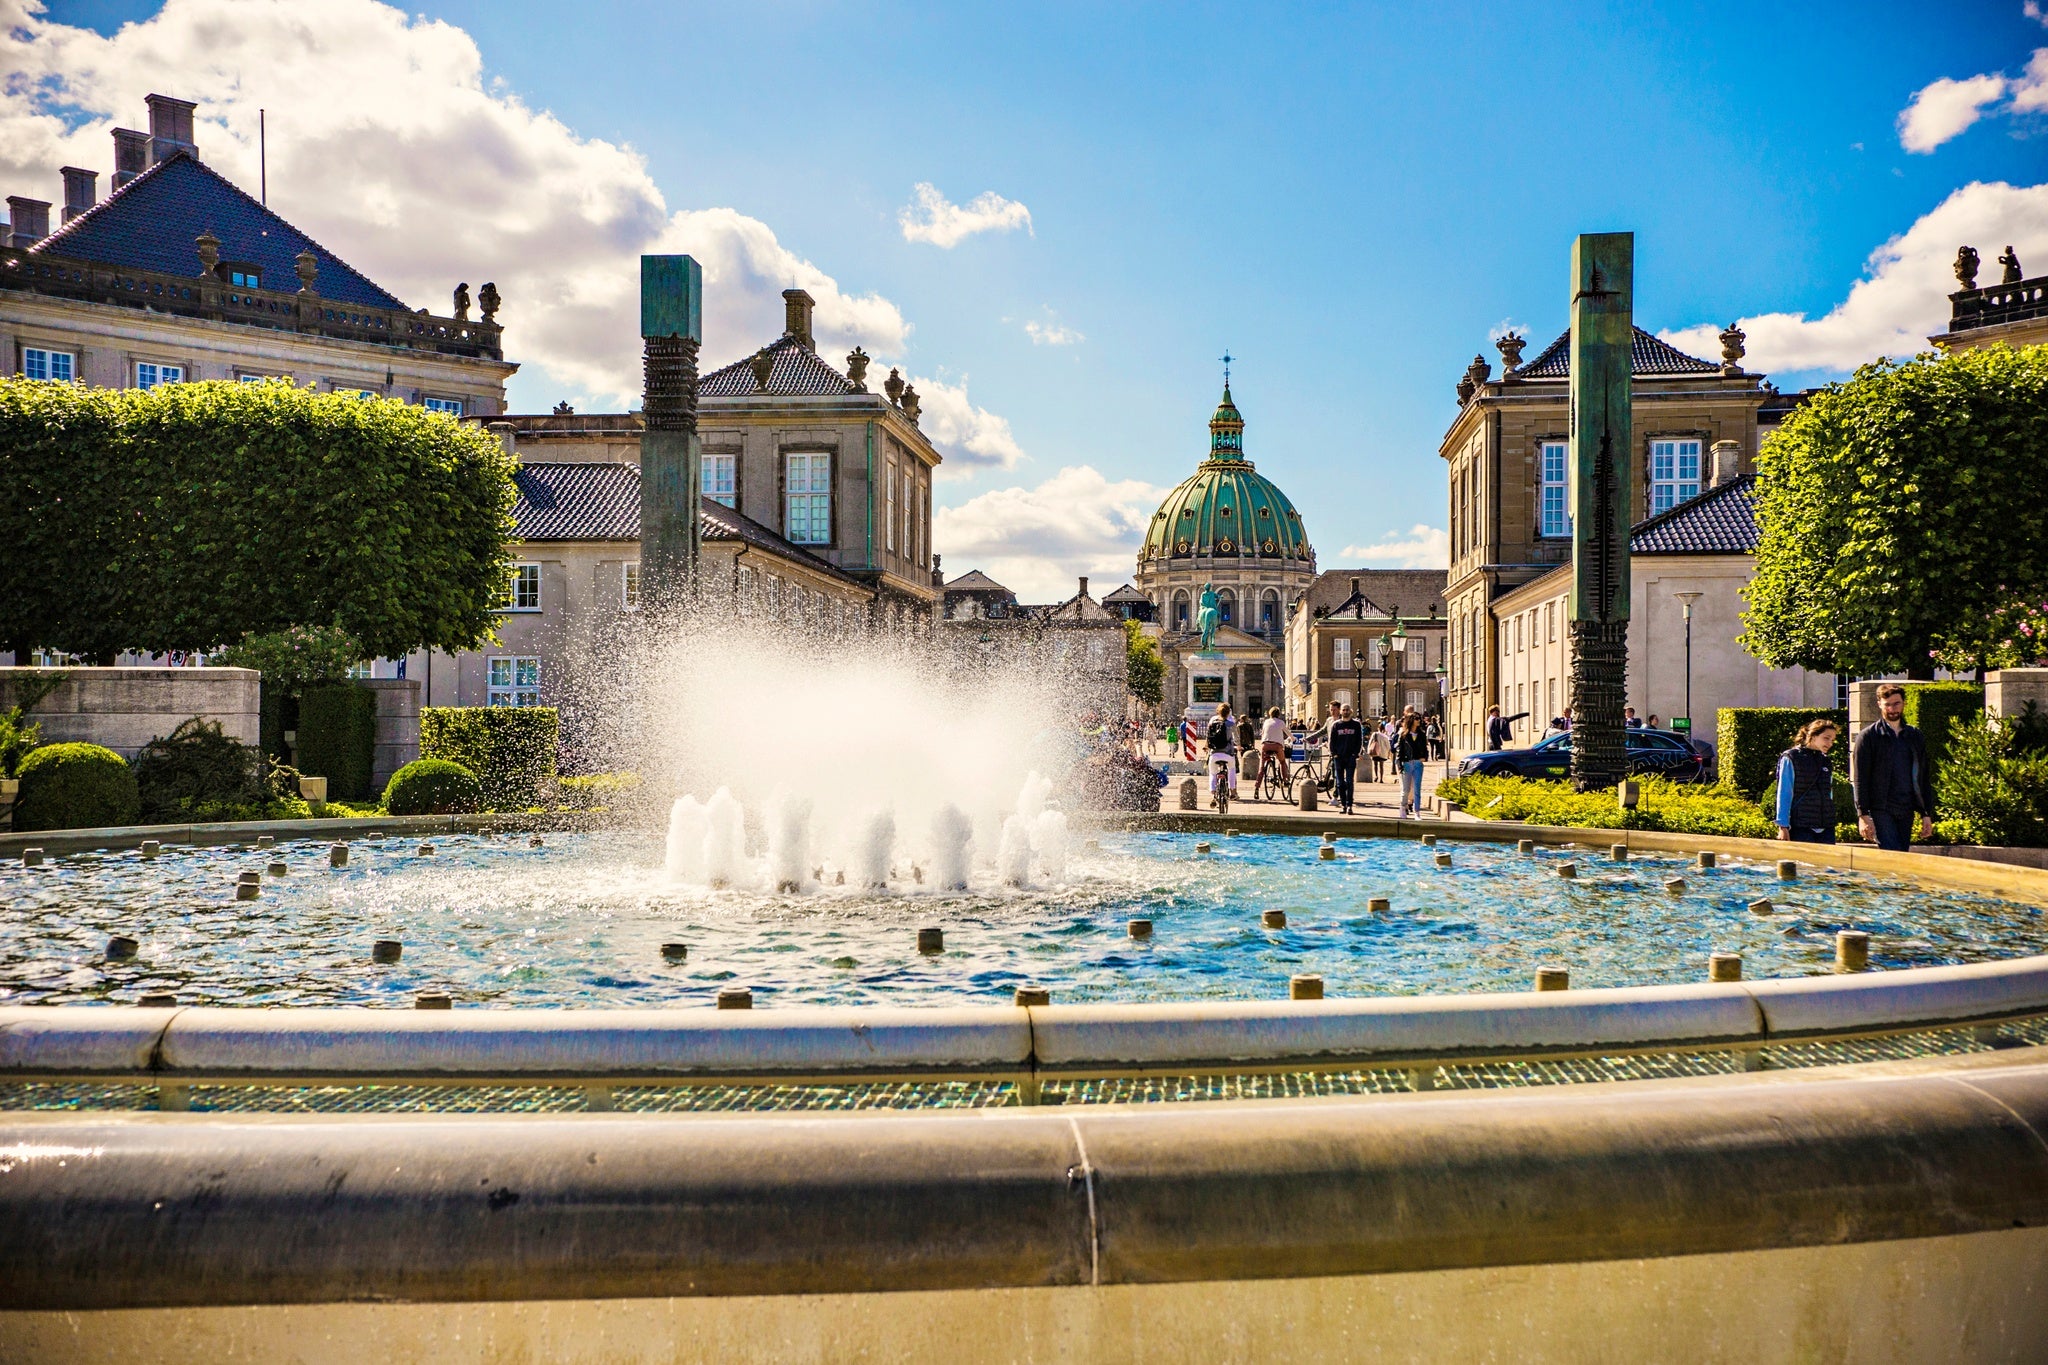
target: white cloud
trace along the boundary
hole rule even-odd
[[[1984,109],[2004,96],[2008,84],[2003,76],[1993,73],[1961,79],[1940,78],[1918,91],[1897,118],[1901,144],[1908,152],[1929,153],[1969,128],[1983,116]]]
[[[948,457],[938,470],[939,478],[970,474],[984,468],[1009,469],[1025,457],[1006,419],[970,403],[965,376],[955,385],[933,377],[911,376],[910,381],[920,400],[920,428]]]
[[[1959,246],[1970,243],[1981,252],[1980,283],[1996,283],[2000,273],[1995,258],[2009,244],[2034,271],[2048,258],[2048,184],[2028,186],[1978,182],[1961,187],[1904,232],[1875,249],[1866,263],[1866,276],[1851,287],[1845,300],[1820,318],[1781,312],[1741,318],[1740,325],[1748,336],[1745,366],[1754,371],[1847,371],[1883,356],[1903,357],[1928,349],[1927,336],[1946,329],[1949,312],[1947,295],[1958,287],[1951,267]],[[1668,342],[1694,355],[1718,357],[1720,325],[1708,323],[1659,334]]]
[[[2048,28],[2048,8],[2044,8],[2037,0],[2024,0],[2023,7],[2023,14],[2028,18],[2040,23]]]
[[[169,0],[157,15],[106,35],[51,20],[41,0],[0,1],[0,192],[59,199],[59,166],[112,168],[111,128],[147,126],[144,96],[155,91],[198,101],[196,139],[205,161],[245,188],[257,185],[257,108],[268,109],[270,205],[411,305],[446,314],[453,285],[493,280],[501,290],[508,351],[596,400],[629,405],[640,393],[637,255],[687,250],[704,264],[707,288],[705,365],[720,365],[781,333],[781,290],[797,283],[817,297],[816,327],[829,356],[860,343],[885,364],[904,350],[911,328],[896,305],[876,292],[856,292],[780,242],[770,226],[728,207],[672,209],[634,149],[579,134],[485,74],[478,46],[463,29],[369,0]],[[983,464],[1015,448],[1001,419],[963,404],[965,416],[948,419],[965,444],[948,455]]]
[[[1404,532],[1388,532],[1370,545],[1345,547],[1341,558],[1370,567],[1413,569],[1448,568],[1449,539],[1447,530],[1416,523]]]
[[[952,204],[932,183],[920,182],[913,189],[913,203],[899,210],[899,224],[905,241],[928,243],[949,249],[973,234],[992,231],[1005,232],[1022,228],[1034,236],[1030,210],[1024,205],[987,190],[964,206]]]
[[[1077,330],[1055,322],[1041,322],[1032,320],[1024,322],[1024,329],[1035,345],[1065,346],[1078,344],[1085,341],[1085,336]]]
[[[1059,602],[1074,594],[1078,575],[1091,577],[1091,591],[1098,599],[1134,577],[1137,551],[1149,520],[1169,490],[1136,480],[1110,481],[1090,465],[1065,467],[1035,488],[1015,487],[988,491],[957,507],[936,510],[932,545],[943,555],[948,578],[978,568],[1017,593],[1025,602]]]
[[[2012,85],[2011,111],[2018,113],[2035,113],[2048,111],[2048,47],[2034,51],[2020,78]]]

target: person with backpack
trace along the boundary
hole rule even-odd
[[[1223,789],[1226,783],[1229,797],[1236,798],[1238,790],[1238,763],[1237,736],[1228,705],[1220,704],[1215,716],[1209,721],[1205,737],[1209,753],[1210,785],[1213,793]]]
[[[1327,741],[1333,780],[1333,794],[1343,814],[1351,814],[1353,810],[1356,768],[1365,740],[1364,727],[1352,714],[1350,706],[1338,707],[1338,715],[1329,722]]]
[[[1831,751],[1838,732],[1834,720],[1816,717],[1801,728],[1792,747],[1781,753],[1777,770],[1777,793],[1774,816],[1780,840],[1834,844],[1835,840],[1835,808]]]
[[[1419,717],[1409,716],[1395,741],[1394,758],[1399,770],[1401,785],[1401,816],[1405,818],[1419,813],[1421,786],[1424,767],[1428,754],[1427,740]]]

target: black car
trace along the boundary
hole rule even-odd
[[[1708,763],[1686,737],[1669,731],[1635,728],[1625,730],[1629,773],[1636,776],[1652,774],[1681,782],[1708,781]],[[1532,747],[1471,754],[1460,763],[1459,773],[1561,780],[1569,778],[1572,736],[1569,732],[1555,735]]]

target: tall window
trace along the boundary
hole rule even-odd
[[[1184,631],[1189,628],[1190,612],[1190,598],[1184,591],[1176,594],[1173,603],[1173,620],[1176,629]]]
[[[73,353],[25,347],[22,352],[23,360],[22,373],[28,379],[70,381],[75,378],[75,357]]]
[[[1277,623],[1279,599],[1277,593],[1269,592],[1262,598],[1260,608],[1259,629],[1263,632],[1270,632],[1276,628]]]
[[[1338,637],[1333,641],[1332,668],[1337,671],[1348,670],[1353,667],[1353,641],[1345,637]]]
[[[536,612],[541,610],[541,566],[537,564],[516,564],[513,568],[508,587],[508,610],[518,612]]]
[[[910,470],[906,467],[901,473],[901,498],[902,542],[905,555],[914,559],[916,553],[913,525],[914,480]]]
[[[540,686],[541,660],[537,657],[512,657],[498,656],[487,659],[487,704],[496,707],[533,707],[541,705]]]
[[[828,544],[831,534],[830,454],[822,452],[793,452],[786,455],[786,537],[795,544]]]
[[[146,390],[154,388],[159,384],[183,382],[183,367],[149,362],[136,362],[136,387]]]
[[[885,548],[892,552],[897,549],[897,527],[899,481],[896,467],[892,464],[885,468],[886,505],[884,520]]]
[[[1542,442],[1540,449],[1540,505],[1541,521],[1540,534],[1545,537],[1566,537],[1572,534],[1568,492],[1567,464],[1568,446],[1566,442]]]
[[[464,411],[464,402],[459,399],[424,397],[421,404],[426,410],[460,417]]]
[[[736,476],[737,455],[732,454],[705,454],[702,459],[702,495],[729,507],[737,507]]]
[[[1650,512],[1655,515],[1699,495],[1701,443],[1697,439],[1657,440],[1651,442],[1651,473]]]
[[[1379,671],[1384,667],[1385,659],[1384,646],[1379,638],[1375,637],[1368,640],[1368,656],[1367,660],[1368,668],[1374,671]]]
[[[1420,673],[1426,670],[1426,640],[1421,637],[1410,638],[1408,645],[1408,658],[1406,666],[1412,672]]]
[[[1234,593],[1227,589],[1219,594],[1219,619],[1222,624],[1234,624],[1234,616],[1235,600]]]
[[[637,610],[640,604],[640,564],[636,561],[625,563],[623,567],[621,604],[623,609],[627,611]]]

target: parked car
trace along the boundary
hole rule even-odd
[[[1683,736],[1668,731],[1637,728],[1625,730],[1629,773],[1633,775],[1655,774],[1679,782],[1709,781],[1709,764],[1703,755]],[[1471,754],[1460,763],[1459,774],[1470,774],[1563,780],[1570,776],[1572,734],[1568,732],[1552,736],[1531,747]]]

